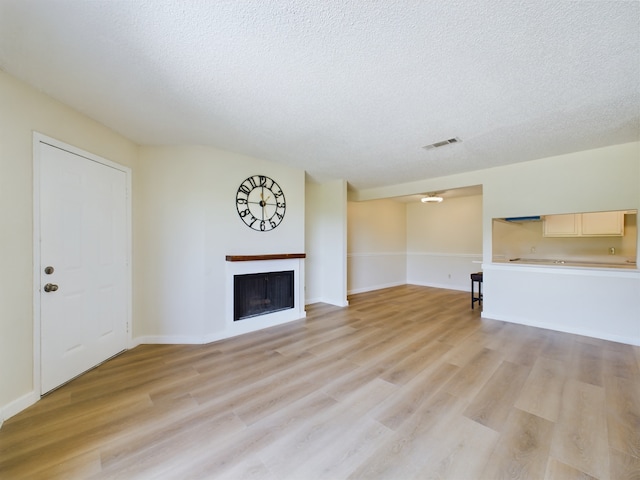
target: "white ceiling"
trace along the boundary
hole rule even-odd
[[[143,145],[198,144],[213,146],[302,168],[319,177],[345,178],[356,189],[397,184],[620,143],[640,140],[640,1],[493,0],[450,0],[444,1],[374,0],[0,0],[0,68]],[[463,142],[427,151],[422,146],[457,136]]]

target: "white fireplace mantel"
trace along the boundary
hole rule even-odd
[[[306,317],[304,297],[304,261],[306,254],[296,254],[243,255],[226,255],[226,301],[225,322],[228,336],[233,336],[262,329],[300,319]],[[278,272],[279,271],[294,271],[294,308],[266,314],[237,321],[233,320],[234,275],[240,275],[258,273]]]

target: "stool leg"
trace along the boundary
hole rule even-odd
[[[475,281],[471,280],[471,303],[472,311],[474,308],[474,282]]]

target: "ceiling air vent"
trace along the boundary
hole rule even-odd
[[[421,147],[427,150],[429,150],[435,148],[442,147],[447,145],[461,142],[461,141],[458,137],[454,137],[446,140],[437,142],[423,147]]]

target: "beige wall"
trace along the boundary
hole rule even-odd
[[[398,285],[406,283],[406,251],[407,233],[406,204],[397,201],[384,199],[365,202],[348,202],[347,216],[348,220],[347,253],[348,261],[348,293],[355,293]]]
[[[480,254],[482,250],[482,196],[453,197],[439,204],[425,204],[418,202],[407,204],[407,251],[412,252],[445,253],[458,254],[462,253],[473,254]]]
[[[485,298],[483,314],[490,318],[544,327],[640,345],[640,333],[637,320],[640,316],[640,304],[636,301],[640,290],[640,270],[610,272],[566,269],[548,269],[541,271],[531,268],[492,264],[492,218],[547,214],[619,210],[638,210],[640,206],[640,142],[633,142],[563,155],[500,167],[387,187],[355,192],[353,200],[368,200],[427,192],[481,184],[483,188],[483,208],[482,213],[484,289]]]
[[[306,271],[306,291],[305,298],[307,303],[323,302],[341,306],[347,306],[347,261],[346,257],[347,219],[347,186],[345,180],[337,180],[320,183],[307,179],[305,204],[307,220],[305,226],[305,246],[307,254]]]
[[[355,201],[372,200],[477,185],[483,185],[483,254],[485,262],[490,262],[492,254],[492,218],[550,214],[636,209],[640,208],[640,141],[583,151],[483,170],[389,186],[352,192],[351,199]]]
[[[230,299],[226,294],[225,256],[304,252],[304,217],[305,188],[304,171],[210,147],[141,147],[137,179],[134,185],[134,198],[138,216],[143,220],[134,225],[135,276],[134,289],[137,301],[134,312],[134,336],[148,343],[193,343],[229,336],[225,319],[225,309]],[[264,232],[252,230],[241,221],[236,210],[235,199],[238,186],[248,177],[255,174],[271,176],[284,191],[287,207],[284,219],[275,230]]]
[[[416,202],[407,205],[407,283],[463,290],[468,290],[470,286],[470,274],[480,270],[480,263],[482,259],[483,233],[482,207],[483,203],[482,195],[449,198],[439,204],[424,204]]]
[[[407,203],[386,199],[348,203],[348,260],[349,292],[361,292],[405,283],[463,290],[469,289],[469,274],[479,270],[482,257],[482,196],[453,197],[439,204]]]
[[[107,159],[132,168],[135,179],[138,148],[133,142],[0,71],[0,246],[0,262],[2,269],[0,280],[0,409],[33,392],[33,218],[33,132],[36,131]],[[0,420],[12,411],[0,412]]]
[[[406,249],[407,235],[406,204],[398,201],[385,199],[366,202],[348,202],[348,216],[349,228],[347,244],[347,249],[350,254],[357,253],[382,252],[403,253]]]
[[[491,261],[491,242],[487,242],[487,235],[491,237],[492,219],[496,218],[531,215],[638,209],[640,185],[637,180],[640,167],[640,143],[636,142],[580,152],[492,169],[482,172],[484,179],[484,217],[485,239],[484,249],[485,261]]]

